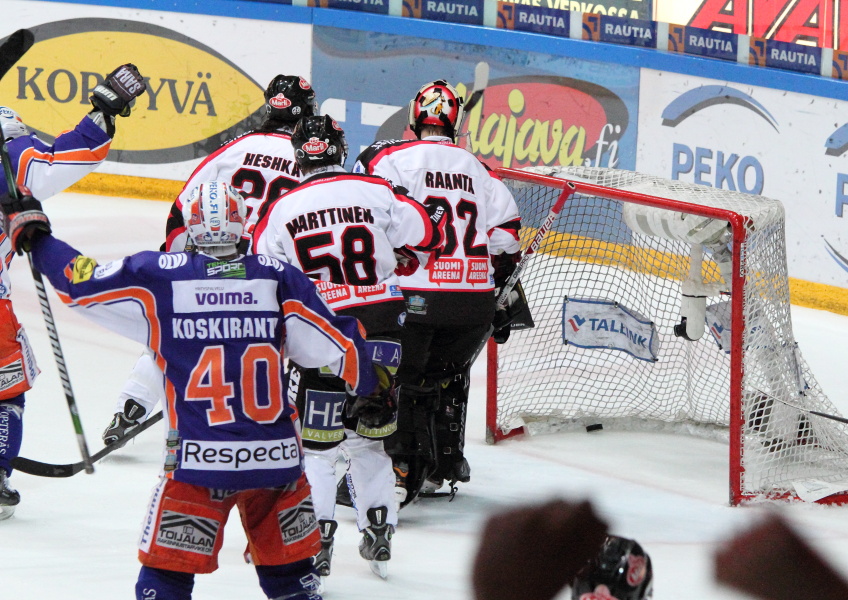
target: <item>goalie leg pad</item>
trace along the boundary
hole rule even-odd
[[[432,456],[432,433],[433,429],[432,422],[434,411],[438,404],[439,393],[437,387],[429,386],[401,385],[398,395],[398,402],[399,406],[396,432],[385,440],[386,452],[391,455],[411,455]]]
[[[468,370],[463,370],[440,382],[439,406],[435,414],[434,422],[435,426],[434,433],[436,449],[436,468],[430,479],[466,482],[470,480],[470,471],[464,457],[465,428],[470,381]]]

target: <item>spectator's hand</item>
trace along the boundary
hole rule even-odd
[[[576,504],[555,500],[542,505],[523,507],[493,516],[485,525],[473,569],[473,587],[476,600],[551,600],[566,585],[570,583],[581,568],[598,553],[606,537],[607,524],[596,516],[592,506],[588,501]]]
[[[718,551],[715,557],[715,574],[717,581],[757,598],[768,600],[797,600],[804,598],[819,600],[843,600],[848,598],[848,584],[826,563],[779,517],[772,516],[765,522],[749,531],[739,534]]]

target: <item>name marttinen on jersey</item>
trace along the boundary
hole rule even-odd
[[[251,281],[237,280],[194,280],[172,282],[175,313],[267,312],[278,313],[279,309],[276,300],[277,282],[272,280],[255,280]],[[216,316],[185,318],[172,317],[173,337],[178,339],[272,338],[280,318],[260,316]]]

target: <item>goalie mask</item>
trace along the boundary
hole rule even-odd
[[[236,246],[239,242],[244,231],[246,212],[244,201],[238,191],[226,182],[218,180],[204,182],[192,191],[188,200],[183,206],[182,211],[188,236],[196,247],[205,253],[214,256],[227,256],[237,253]]]
[[[289,122],[293,123],[302,118],[318,113],[314,90],[306,80],[298,76],[277,75],[269,84],[265,91],[264,96],[266,101],[265,108],[267,117],[274,120]]]
[[[292,145],[295,151],[295,159],[302,169],[318,166],[333,165],[343,165],[348,149],[343,129],[328,115],[320,116],[316,115],[302,119],[297,124],[291,136]]]
[[[408,123],[411,130],[418,136],[423,125],[432,125],[446,128],[450,137],[455,139],[461,128],[464,112],[464,100],[451,85],[444,80],[437,80],[426,84],[420,89],[409,105],[408,116]]]
[[[16,138],[28,135],[28,130],[18,113],[10,108],[4,106],[0,106],[0,129],[2,129],[2,136],[5,143]]]
[[[646,600],[652,598],[652,569],[650,557],[636,541],[616,536],[608,536],[598,555],[587,564],[577,575],[572,585],[572,600]]]

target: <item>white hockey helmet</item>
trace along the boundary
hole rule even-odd
[[[188,200],[183,206],[182,211],[188,236],[197,248],[213,256],[227,256],[234,253],[243,233],[246,219],[246,208],[242,197],[237,190],[224,180],[213,180],[202,183],[192,191]]]
[[[19,137],[28,135],[28,129],[17,112],[10,108],[4,106],[0,106],[0,127],[4,141],[9,141]]]
[[[432,125],[446,128],[450,137],[455,138],[460,132],[464,115],[464,99],[458,93],[455,88],[444,80],[437,80],[428,83],[421,87],[414,99],[410,102],[408,110],[408,126],[418,136],[422,125]]]

